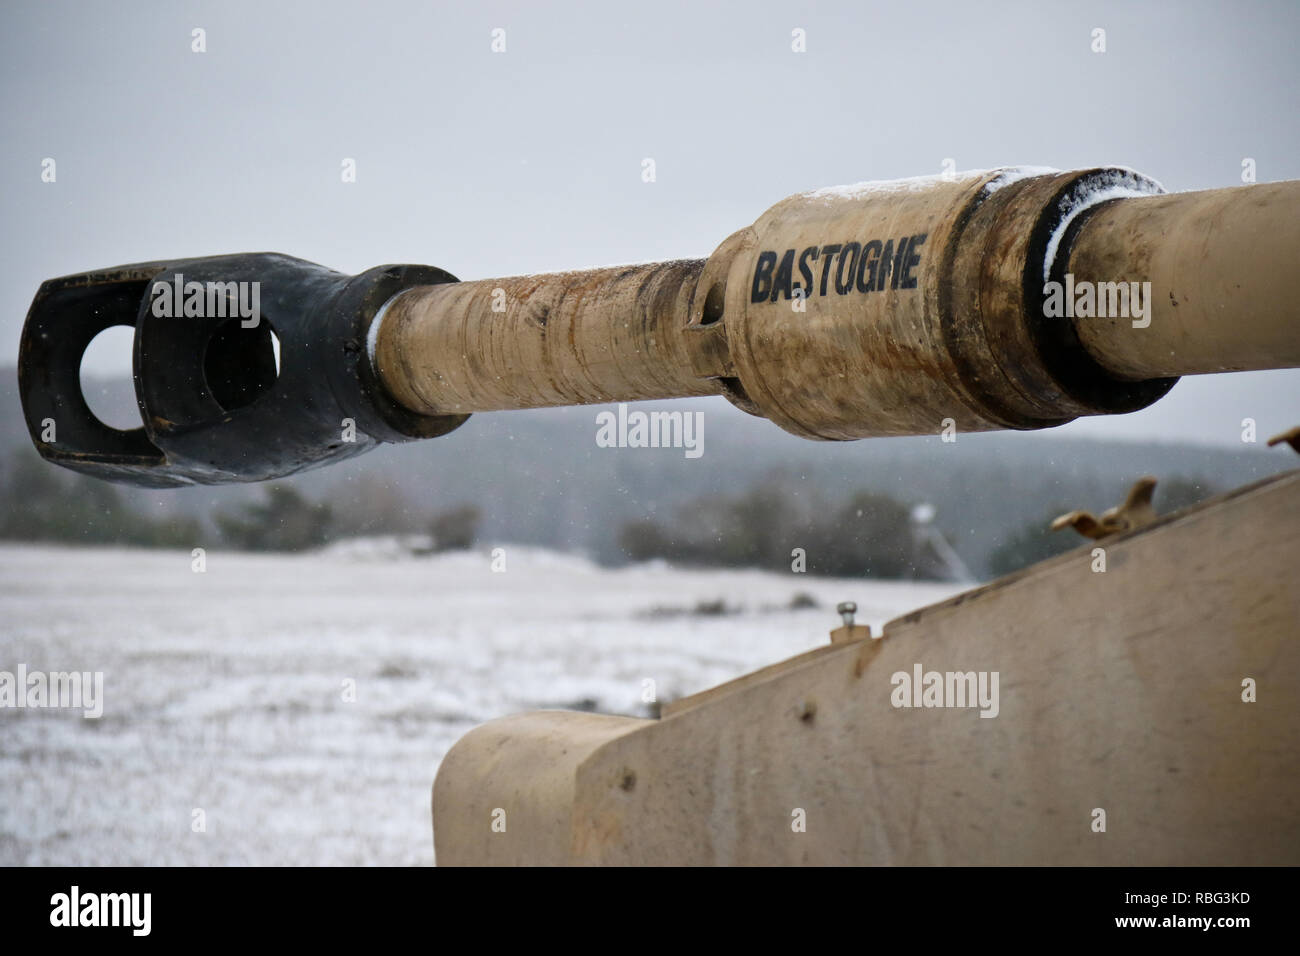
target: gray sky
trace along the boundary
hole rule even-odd
[[[644,3],[229,2],[115,3],[7,2],[0,13],[3,257],[1,362],[15,361],[22,319],[39,282],[48,277],[131,261],[259,250],[282,251],[352,273],[383,262],[430,262],[465,279],[709,254],[722,239],[792,191],[938,172],[950,156],[960,170],[1022,163],[1069,168],[1111,163],[1134,167],[1176,190],[1238,185],[1243,157],[1254,157],[1260,182],[1299,178],[1300,3],[1249,3],[712,3],[656,0]],[[1080,421],[1057,432],[1239,444],[1241,418],[1256,417],[1262,437],[1300,421],[1300,370],[1184,379],[1165,400],[1136,415]],[[344,157],[357,160],[357,183],[339,181]],[[791,30],[807,30],[807,53],[791,52]],[[207,53],[191,52],[191,30],[206,30]],[[1089,49],[1094,27],[1107,30],[1107,52]],[[506,30],[506,53],[491,53],[492,29]],[[57,182],[40,181],[45,156],[57,161]],[[655,159],[657,182],[641,182],[641,160]]]

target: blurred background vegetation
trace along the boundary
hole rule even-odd
[[[372,488],[363,505],[316,500],[286,482],[260,486],[253,500],[213,507],[205,518],[150,511],[130,501],[118,486],[54,467],[29,454],[12,454],[0,472],[0,496],[10,505],[0,513],[0,540],[188,548],[212,543],[213,533],[223,547],[253,551],[296,551],[315,548],[346,538],[373,535],[409,535],[414,554],[472,548],[479,539],[482,510],[466,502],[439,510],[414,508],[397,494]],[[959,579],[966,573],[936,549],[912,503],[864,487],[839,500],[806,490],[779,470],[759,476],[733,495],[705,495],[688,500],[665,516],[623,521],[616,536],[621,561],[663,560],[683,566],[749,567],[790,571],[798,548],[807,573],[844,577]],[[1001,575],[1081,544],[1073,533],[1048,531],[1051,519],[1077,505],[1063,494],[1058,504],[1012,526],[986,557],[990,574]],[[1160,512],[1187,506],[1216,492],[1215,486],[1202,479],[1173,478],[1160,482],[1155,497]],[[1098,510],[1113,502],[1093,502]]]
[[[1098,512],[1119,502],[1137,476],[1156,474],[1155,507],[1162,514],[1295,465],[1290,453],[1248,444],[1233,448],[1060,438],[1051,432],[966,434],[946,445],[935,436],[842,443],[806,442],[714,399],[653,404],[703,413],[704,456],[689,460],[677,449],[609,449],[595,445],[597,406],[475,415],[463,427],[437,440],[385,446],[359,458],[271,483],[156,490],[104,483],[43,462],[30,444],[17,396],[14,369],[0,371],[0,539],[128,546],[296,551],[355,537],[400,535],[407,548],[420,553],[510,543],[581,554],[605,565],[660,559],[681,565],[791,569],[794,549],[803,549],[808,574],[905,578],[992,578],[1084,543],[1073,533],[1048,531],[1051,518],[1079,507]],[[139,419],[130,378],[86,382],[98,402]]]

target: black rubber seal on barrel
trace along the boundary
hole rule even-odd
[[[1055,196],[1036,225],[1029,244],[1024,275],[1024,313],[1037,319],[1030,324],[1030,333],[1043,364],[1066,394],[1102,414],[1122,414],[1147,407],[1165,395],[1179,381],[1177,377],[1133,381],[1117,378],[1094,359],[1081,343],[1073,320],[1066,318],[1047,318],[1044,311],[1046,297],[1043,290],[1047,280],[1064,284],[1073,243],[1084,223],[1099,209],[1118,198],[1087,206],[1076,214],[1063,233],[1048,274],[1044,276],[1043,265],[1051,238],[1084,192],[1098,187],[1098,178],[1113,177],[1116,185],[1127,185],[1137,192],[1156,194],[1163,191],[1154,181],[1128,170],[1105,169],[1093,171],[1070,183]]]

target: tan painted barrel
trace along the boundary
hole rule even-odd
[[[399,294],[385,308],[375,349],[375,365],[395,398],[409,408],[441,414],[719,394],[718,378],[728,374],[724,340],[687,334],[687,315],[703,260],[682,261],[421,287]]]
[[[1036,297],[1043,280],[1044,253],[1053,234],[1079,197],[1103,187],[1136,195],[1159,187],[1126,170],[1104,169],[1045,174],[1012,168],[949,178],[933,177],[821,190],[789,197],[760,216],[732,260],[728,276],[726,319],[731,356],[746,394],[768,419],[804,437],[841,440],[877,436],[935,434],[945,430],[1031,429],[1063,423],[1079,415],[1133,410],[1154,401],[1170,384],[1137,388],[1121,383],[1058,340],[1060,330],[1041,321]]]
[[[1300,250],[1299,183],[1167,196],[1148,178],[1120,168],[1059,172],[1011,169],[819,190],[789,197],[725,240],[708,259],[429,286],[402,292],[381,312],[372,355],[378,375],[398,403],[428,415],[719,394],[799,435],[827,440],[1053,426],[1083,415],[1129,412],[1164,395],[1181,374],[1232,369],[1300,367],[1300,348],[1284,278]],[[1054,281],[1151,282],[1151,321],[1145,324],[1052,314],[1048,291]]]
[[[1068,256],[1075,289],[1082,283],[1115,284],[1149,283],[1150,313],[1136,319],[1129,310],[1111,308],[1108,288],[1106,316],[1077,317],[1073,323],[1087,351],[1115,375],[1129,379],[1300,366],[1300,309],[1293,284],[1300,269],[1300,182],[1284,182],[1118,201],[1105,204],[1083,222]]]

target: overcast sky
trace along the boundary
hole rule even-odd
[[[1254,158],[1260,182],[1300,178],[1300,3],[950,3],[674,2],[606,3],[270,2],[70,3],[9,1],[0,13],[3,261],[1,362],[15,361],[23,315],[44,278],[133,261],[261,250],[282,251],[352,273],[384,262],[430,262],[466,279],[709,254],[721,240],[791,192],[830,185],[935,173],[950,156],[959,169],[1025,164],[1072,168],[1101,164],[1129,165],[1178,190],[1240,185],[1242,158]],[[1255,417],[1263,435],[1300,422],[1300,370],[1185,378],[1164,401],[1136,415],[1080,421],[1058,432],[1239,444],[1241,418]],[[341,183],[342,159],[356,159],[357,182]],[[793,29],[806,30],[807,53],[791,52]],[[41,182],[42,160],[56,160],[57,182]],[[1092,30],[1106,29],[1106,53],[1092,53]],[[655,159],[657,182],[642,182],[642,159]],[[505,53],[491,52],[493,29],[505,29]],[[194,28],[205,30],[206,53],[192,52]],[[127,356],[98,370],[126,368]]]

